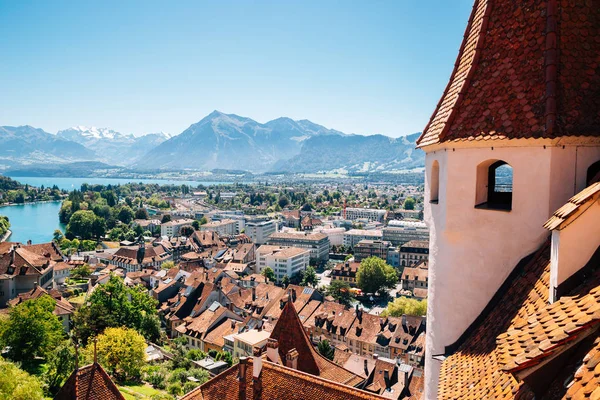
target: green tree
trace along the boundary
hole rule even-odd
[[[192,227],[196,230],[199,230],[200,228],[200,221],[196,220],[195,219],[192,223]]]
[[[208,223],[208,222],[207,218],[203,216],[199,221],[200,225],[203,225]]]
[[[0,399],[23,400],[44,400],[43,391],[39,380],[20,369],[14,364],[5,360],[0,357]]]
[[[73,345],[70,341],[64,341],[52,352],[47,361],[46,366],[46,371],[43,376],[46,383],[51,394],[56,394],[73,371],[75,366],[75,353]]]
[[[326,358],[330,360],[333,360],[335,352],[334,348],[332,347],[327,339],[326,339],[319,341],[317,348],[319,353]]]
[[[2,331],[2,346],[8,346],[8,356],[12,361],[22,362],[25,368],[31,366],[34,361],[35,357],[47,357],[61,341],[64,335],[63,326],[57,316],[53,314],[56,301],[51,297],[46,295],[34,300],[28,300],[10,309],[9,318]]]
[[[405,200],[403,205],[404,209],[409,210],[414,210],[416,201],[415,199],[411,197],[407,197]]]
[[[56,229],[53,234],[53,240],[59,243],[63,240],[64,236],[62,232],[58,229]]]
[[[162,216],[161,223],[163,224],[167,222],[170,222],[171,220],[171,215],[167,214],[166,214]]]
[[[313,266],[309,266],[304,270],[301,285],[304,286],[308,286],[315,287],[318,283],[318,278],[315,270]]]
[[[290,278],[286,275],[282,278],[282,282],[281,282],[283,287],[286,288],[287,288],[287,287],[290,283]]]
[[[382,294],[387,289],[393,288],[396,284],[398,280],[397,274],[395,269],[385,263],[385,261],[377,257],[370,257],[363,260],[356,274],[357,284],[362,291],[366,293],[377,293]]]
[[[189,237],[193,235],[194,231],[194,229],[192,225],[185,225],[180,227],[180,235],[182,236]]]
[[[141,370],[145,363],[145,352],[146,344],[144,338],[139,333],[132,329],[120,327],[118,328],[107,328],[104,333],[98,336],[97,343],[97,354],[99,363],[109,371],[118,379],[123,381],[141,378]],[[87,353],[93,352],[93,345],[91,342],[88,346]]]
[[[162,262],[161,268],[167,270],[171,269],[171,268],[175,267],[175,263],[172,261],[167,261],[163,263]]]
[[[118,213],[118,219],[125,224],[129,224],[134,218],[134,213],[130,206],[122,206]]]
[[[268,267],[267,267],[263,269],[262,274],[262,275],[266,277],[269,281],[274,282],[276,281],[276,278],[275,273],[272,268]]]
[[[112,276],[107,283],[98,287],[90,296],[86,304],[79,308],[73,317],[75,336],[85,344],[91,336],[99,334],[109,327],[126,327],[135,329],[149,340],[154,341],[159,339],[160,329],[156,308],[158,303],[155,299],[148,295],[147,290],[143,286],[127,287],[121,278],[116,276]]]
[[[67,226],[67,236],[72,238],[75,237],[80,237],[84,239],[90,239],[94,234],[94,222],[98,217],[91,211],[85,210],[81,210],[75,212],[71,217]]]
[[[149,219],[149,215],[147,210],[144,208],[139,208],[135,213],[135,219],[142,219],[146,220]]]
[[[396,317],[400,317],[403,315],[421,316],[425,316],[427,312],[427,300],[422,300],[412,299],[405,297],[400,297],[388,303],[387,307],[381,314],[383,317],[388,316]]]
[[[326,289],[326,294],[331,296],[340,303],[345,305],[349,305],[354,298],[354,296],[351,290],[349,283],[347,282],[337,280],[333,280],[330,285]]]
[[[90,276],[92,272],[91,267],[87,264],[83,264],[72,269],[70,273],[70,277],[77,278],[82,278]]]
[[[8,231],[10,227],[10,223],[8,217],[0,215],[0,237],[1,237]]]

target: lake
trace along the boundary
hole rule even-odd
[[[59,229],[64,231],[64,227],[59,221],[59,211],[61,204],[60,200],[55,202],[33,203],[20,205],[0,206],[0,215],[4,215],[8,217],[10,221],[12,234],[8,240],[11,241],[25,243],[30,239],[34,244],[48,242],[52,240],[54,230]]]
[[[197,181],[177,180],[155,179],[114,178],[84,178],[50,177],[10,177],[23,184],[28,184],[37,187],[51,187],[55,185],[60,189],[71,191],[75,189],[80,189],[83,183],[91,184],[114,185],[124,184],[133,182],[136,183],[144,183],[166,185],[186,185],[196,187],[199,185],[213,185],[230,184],[234,182],[217,182]]]

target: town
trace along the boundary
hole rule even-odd
[[[31,375],[47,368],[51,372],[43,374],[45,395],[63,397],[77,358],[97,356],[121,392],[134,398],[152,393],[155,398],[181,396],[246,358],[262,357],[282,366],[396,399],[418,396],[423,392],[429,232],[423,221],[423,186],[396,186],[382,184],[240,185],[199,187],[128,184],[115,186],[85,185],[65,196],[59,213],[66,232],[56,231],[52,242],[36,244],[5,241],[0,244],[0,297],[3,332],[0,340],[7,349],[6,359],[20,362]],[[33,309],[60,323],[23,326],[22,315]],[[23,346],[32,329],[46,339]],[[128,348],[107,345],[126,335]],[[130,352],[126,358],[116,351]],[[75,357],[75,345],[82,347]],[[54,353],[55,345],[64,350]]]

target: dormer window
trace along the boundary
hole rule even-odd
[[[501,160],[489,160],[480,164],[477,169],[476,208],[485,209],[508,211],[512,210],[513,169],[509,164]]]

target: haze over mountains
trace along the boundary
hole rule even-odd
[[[24,165],[81,161],[96,161],[141,171],[168,170],[200,170],[225,169],[246,170],[254,173],[271,172],[318,172],[329,171],[364,172],[395,172],[424,166],[424,153],[414,149],[418,134],[395,138],[379,135],[350,135],[324,127],[307,120],[296,121],[283,117],[262,124],[249,118],[215,111],[173,138],[163,133],[153,133],[139,137],[129,134],[123,134],[109,129],[78,126],[60,131],[55,135],[28,126],[14,127],[0,127],[0,165],[2,169],[19,168]]]

